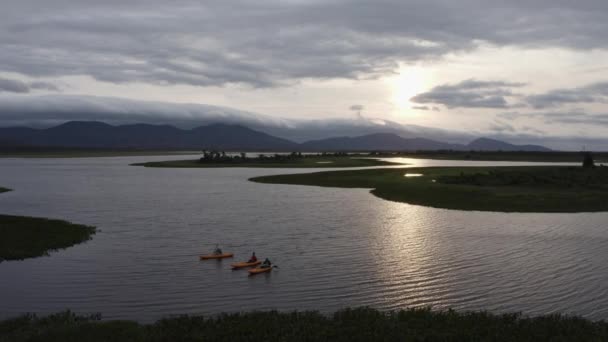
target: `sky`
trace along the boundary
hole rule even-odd
[[[608,5],[605,0],[510,0],[339,1],[331,0],[234,1],[138,0],[127,1],[3,0],[0,4],[0,126],[41,123],[67,119],[98,120],[94,108],[102,107],[126,118],[151,107],[179,123],[185,116],[194,119],[209,112],[224,115],[256,115],[265,120],[300,120],[368,119],[468,133],[504,136],[538,141],[548,137],[604,139],[608,128]],[[134,116],[145,122],[146,116]]]

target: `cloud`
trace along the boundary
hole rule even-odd
[[[516,96],[512,93],[511,88],[515,88],[525,86],[521,83],[498,81],[481,81],[473,79],[469,79],[456,84],[449,84],[437,86],[427,92],[416,95],[409,100],[412,102],[422,104],[441,104],[449,108],[507,108],[511,106],[507,100],[508,97]]]
[[[53,91],[59,91],[60,89],[58,86],[52,83],[40,81],[35,81],[37,82],[30,82],[29,85],[30,89],[44,90]]]
[[[153,124],[169,124],[184,127],[193,127],[211,122],[234,123],[252,126],[267,125],[283,127],[289,127],[289,121],[249,112],[223,107],[198,104],[184,104],[131,100],[118,98],[89,96],[57,95],[0,95],[0,126],[30,126],[47,127],[74,120],[85,121],[101,121],[113,124],[152,123]]]
[[[360,0],[298,1],[227,1],[213,0],[201,2],[193,0],[161,1],[20,0],[3,7],[0,13],[0,71],[17,73],[36,78],[76,75],[86,75],[102,81],[117,83],[141,82],[153,84],[179,84],[201,86],[221,86],[229,84],[242,84],[255,87],[271,87],[294,83],[303,79],[372,78],[394,73],[400,61],[412,62],[440,58],[449,53],[468,51],[482,45],[533,47],[555,47],[581,50],[606,49],[608,42],[607,2],[600,0],[576,2],[563,0],[511,1],[462,0],[457,2],[445,0],[380,0],[372,2]],[[494,107],[504,105],[499,96],[478,101],[478,105]]]
[[[518,112],[513,112],[499,113],[497,116],[502,119],[513,120],[520,118],[532,118],[542,120],[545,124],[572,125],[603,126],[608,126],[608,113],[603,114],[603,113],[590,114],[583,111],[552,111],[550,112],[526,112],[522,113]]]
[[[0,92],[24,93],[25,93],[29,92],[29,88],[28,85],[21,81],[9,79],[0,78]]]
[[[356,111],[359,112],[363,110],[364,108],[364,106],[362,105],[352,105],[348,108],[352,111]]]
[[[430,107],[428,106],[412,106],[411,108],[415,110],[421,110],[426,111],[430,110]]]
[[[525,98],[528,104],[537,109],[541,109],[561,106],[564,105],[584,103],[608,103],[608,82],[601,82],[581,87],[569,89],[557,89],[546,92],[547,93],[532,95]]]
[[[497,120],[491,124],[489,129],[492,131],[502,133],[516,133],[517,131],[514,126],[510,124],[503,121],[501,121]]]
[[[19,80],[0,78],[0,93],[4,92],[15,93],[28,93],[32,90],[43,90],[58,91],[59,89],[56,85],[49,83],[40,81],[27,83]]]

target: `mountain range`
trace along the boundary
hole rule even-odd
[[[240,125],[228,124],[211,124],[190,129],[183,129],[168,125],[135,124],[114,126],[106,123],[93,121],[71,121],[54,127],[42,129],[23,127],[10,127],[0,128],[0,148],[5,149],[30,147],[43,148],[145,149],[149,150],[158,149],[199,149],[266,151],[405,151],[428,150],[529,151],[551,151],[547,148],[539,145],[515,145],[503,141],[486,138],[478,138],[467,144],[446,143],[421,137],[406,138],[394,133],[376,133],[351,137],[334,137],[307,141],[300,143],[278,137]]]

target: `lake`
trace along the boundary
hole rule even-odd
[[[65,219],[73,222],[97,226],[100,231],[86,243],[39,258],[0,263],[0,317],[4,318],[26,312],[49,313],[67,309],[82,313],[101,312],[104,318],[147,321],[178,314],[208,314],[261,309],[333,311],[347,306],[368,306],[385,310],[419,306],[500,312],[520,311],[526,314],[571,313],[594,319],[608,319],[608,213],[550,214],[468,212],[430,208],[381,200],[364,189],[341,189],[252,183],[246,180],[254,176],[313,171],[309,169],[178,169],[133,167],[130,163],[181,158],[185,156],[153,157],[136,157],[41,159],[0,159],[0,185],[16,190],[0,195],[0,213]],[[246,271],[230,271],[229,263],[246,259],[253,250],[261,258],[268,256],[279,268],[268,274],[248,277]],[[403,159],[409,166],[526,165],[531,163],[443,161]],[[237,253],[235,260],[199,261],[198,255],[212,250],[217,242],[226,251]]]

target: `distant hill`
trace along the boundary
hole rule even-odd
[[[488,151],[552,151],[546,147],[535,145],[516,145],[497,140],[482,138],[477,139],[466,145],[460,144],[451,144],[433,140],[421,138],[404,138],[398,135],[390,133],[379,133],[353,137],[340,137],[309,141],[300,145],[305,150],[315,151],[319,150],[338,151],[356,150],[361,151],[405,151],[428,150],[465,150]]]
[[[478,138],[473,141],[466,146],[468,150],[483,151],[517,151],[540,152],[547,152],[552,150],[543,146],[537,145],[516,145],[508,143],[498,140],[486,138]]]
[[[393,151],[416,150],[437,150],[458,149],[463,145],[455,145],[422,138],[404,138],[398,135],[390,133],[379,133],[355,137],[340,137],[309,141],[301,144],[301,147],[305,150],[330,150],[334,151],[353,150],[363,151],[388,150]]]
[[[100,122],[90,121],[73,121],[45,129],[38,129],[23,127],[0,128],[0,148],[7,149],[23,147],[62,148],[127,149],[198,149],[272,151],[402,151],[429,150],[530,151],[550,151],[550,149],[536,145],[515,145],[501,141],[485,138],[476,139],[467,145],[453,144],[422,138],[406,138],[393,133],[379,133],[350,137],[338,137],[308,141],[300,144],[239,125],[213,124],[186,130],[167,125],[136,124],[115,126]]]
[[[117,149],[201,149],[248,150],[292,150],[298,148],[298,144],[238,125],[214,124],[195,128],[190,130],[179,129],[168,125],[159,125],[139,124],[114,126],[99,122],[85,122],[73,121],[49,129],[15,128],[0,128],[0,141],[4,142],[4,146],[24,146],[43,147]]]

